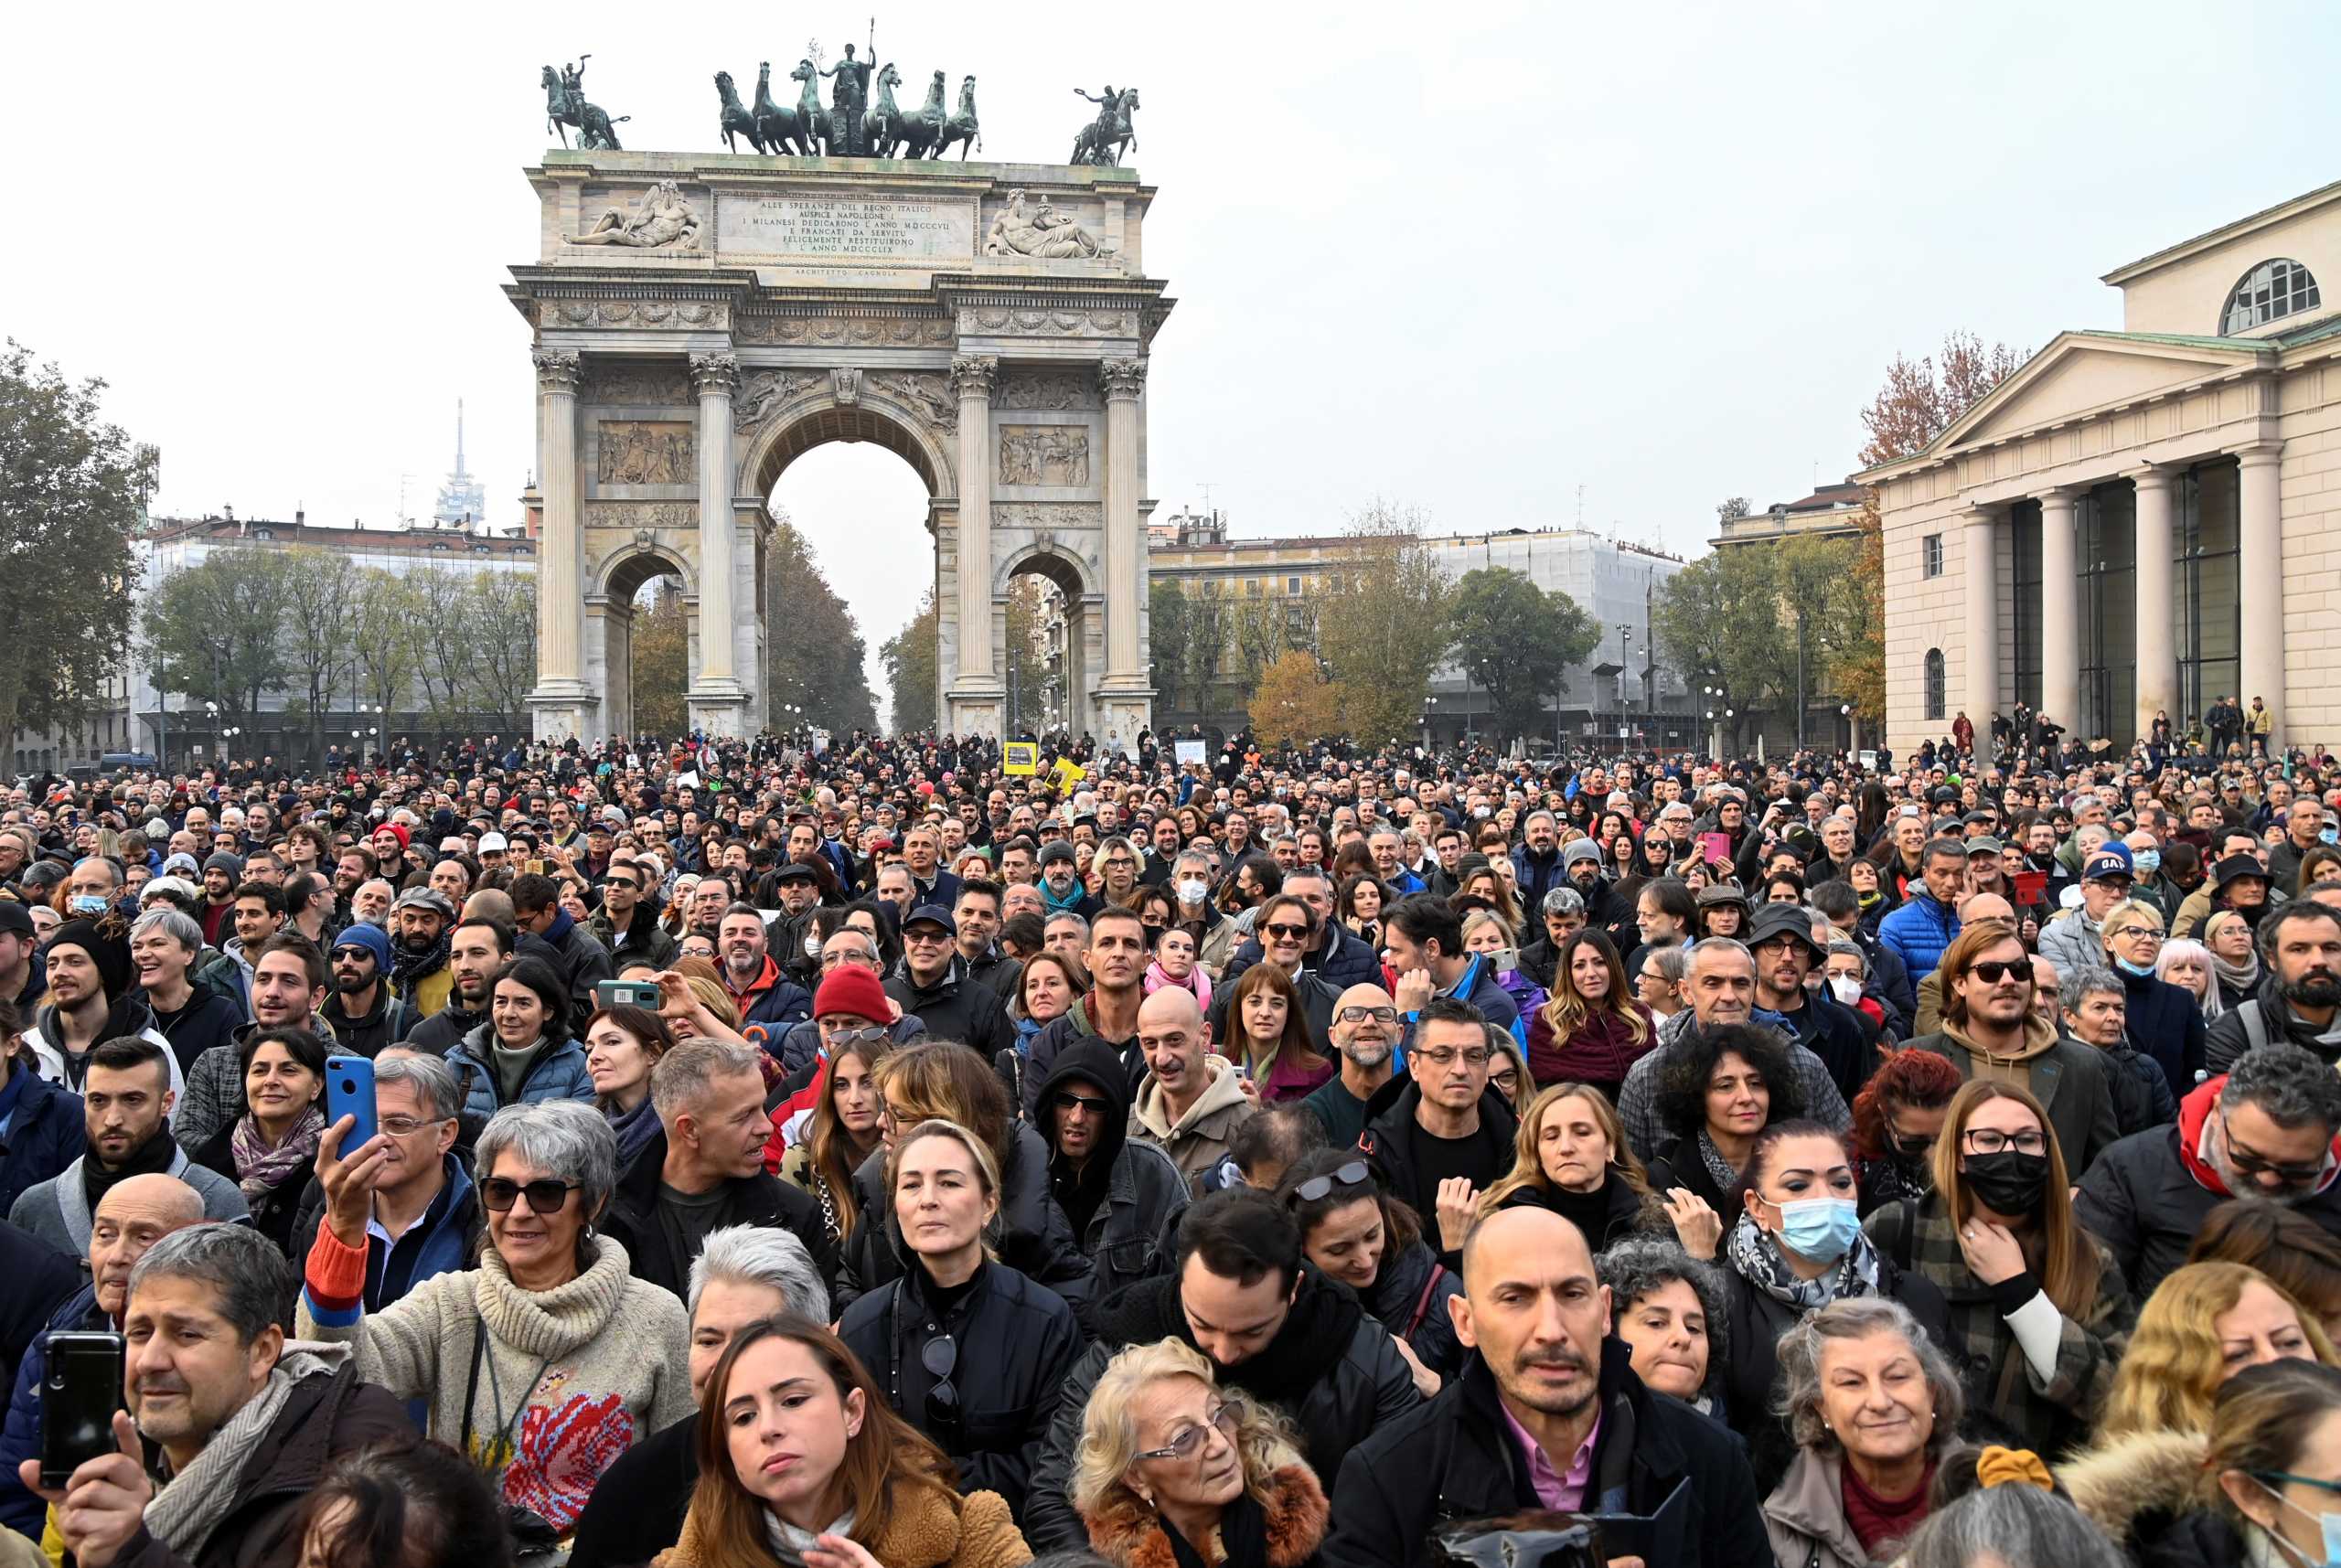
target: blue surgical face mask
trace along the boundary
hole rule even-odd
[[[1831,1264],[1844,1255],[1859,1233],[1859,1216],[1855,1200],[1826,1197],[1791,1201],[1778,1205],[1782,1221],[1777,1234],[1781,1244],[1813,1263]]]
[[[90,916],[102,915],[109,909],[108,901],[101,895],[81,894],[72,896],[69,902],[69,911],[76,915]]]
[[[2341,1514],[2309,1509],[2294,1501],[2280,1488],[2263,1477],[2255,1475],[2253,1478],[2282,1505],[2319,1520],[2322,1534],[2323,1561],[2309,1568],[2335,1568],[2341,1563]],[[2288,1541],[2277,1537],[2290,1554],[2305,1562],[2305,1556]],[[2280,1472],[2270,1472],[2278,1481],[2294,1478]]]
[[[2117,958],[2115,962],[2119,969],[2131,975],[2140,976],[2152,976],[2155,971],[2152,964],[2137,964],[2125,959]]]
[[[2140,876],[2151,875],[2158,869],[2161,859],[2158,849],[2140,849],[2133,852],[2133,862],[2135,872]]]
[[[2323,842],[2328,844],[2341,843],[2341,827],[2328,827],[2320,830],[2320,837]]]

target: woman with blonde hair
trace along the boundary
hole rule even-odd
[[[2111,1389],[2134,1308],[2115,1259],[2075,1218],[2064,1158],[2039,1101],[2017,1085],[1977,1078],[1953,1094],[1931,1151],[1931,1189],[1875,1209],[1863,1227],[1878,1250],[1940,1287],[1949,1304],[1951,1329],[1970,1370],[1979,1407],[2041,1453],[2058,1453],[2084,1436]]]
[[[999,1210],[999,1171],[988,1146],[966,1127],[937,1118],[900,1134],[887,1158],[889,1191],[910,1259],[901,1276],[861,1297],[841,1314],[839,1336],[882,1384],[888,1405],[951,1456],[962,1490],[997,1491],[1021,1518],[1032,1456],[1043,1444],[1084,1337],[1064,1299],[992,1255],[986,1237]]]
[[[1644,1167],[1628,1145],[1622,1123],[1608,1098],[1587,1085],[1562,1082],[1540,1091],[1522,1115],[1516,1135],[1514,1166],[1478,1200],[1480,1219],[1502,1208],[1534,1206],[1551,1210],[1576,1224],[1596,1253],[1638,1232],[1666,1233],[1669,1204],[1652,1194]],[[1716,1237],[1708,1237],[1705,1255],[1711,1256]]]
[[[2318,1320],[2255,1269],[2237,1263],[2214,1262],[2186,1264],[2165,1276],[2142,1308],[2099,1424],[2100,1441],[2139,1432],[2175,1430],[2199,1432],[2207,1427],[2214,1400],[2221,1383],[2246,1366],[2287,1358],[2309,1360],[2329,1367],[2341,1363]]]
[[[871,1373],[836,1337],[808,1319],[786,1315],[751,1325],[735,1337],[707,1381],[700,1404],[697,1447],[700,1472],[679,1541],[657,1560],[666,1568],[1012,1568],[1032,1558],[1004,1499],[990,1491],[960,1496],[952,1463],[938,1446],[893,1412]]]
[[[1182,1341],[1168,1339],[1123,1349],[1108,1362],[1085,1404],[1070,1493],[1096,1550],[1118,1568],[1165,1568],[1199,1563],[1213,1568],[1299,1568],[1316,1558],[1331,1512],[1325,1492],[1272,1408],[1219,1390],[1212,1362]]]

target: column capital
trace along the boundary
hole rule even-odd
[[[2043,508],[2044,514],[2051,508],[2068,511],[2074,509],[2079,499],[2087,493],[2089,486],[2081,485],[2046,486],[2033,497]]]
[[[2280,462],[2282,454],[2283,445],[2282,442],[2258,442],[2227,449],[2224,454],[2236,456],[2240,464],[2246,466],[2272,465]]]
[[[975,400],[989,401],[993,396],[997,387],[999,367],[999,360],[995,356],[963,356],[953,357],[949,373],[953,388],[961,400]]]
[[[1968,503],[1963,505],[1958,518],[1963,526],[1972,528],[1989,528],[1994,527],[2002,518],[2004,507],[1998,504]]]
[[[1109,401],[1120,400],[1135,400],[1141,395],[1148,369],[1146,361],[1131,358],[1101,360],[1097,371],[1101,389]]]
[[[582,375],[581,356],[574,352],[540,349],[532,352],[531,357],[537,372],[540,392],[573,392]]]
[[[2156,464],[2148,463],[2124,472],[2122,476],[2130,479],[2137,490],[2168,490],[2183,470],[2184,464]]]
[[[730,395],[736,388],[741,375],[737,357],[729,352],[689,355],[689,369],[697,390],[702,397],[711,394]]]

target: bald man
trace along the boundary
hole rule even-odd
[[[1353,1147],[1367,1124],[1369,1102],[1393,1078],[1392,1057],[1401,1029],[1392,995],[1376,984],[1362,983],[1349,987],[1335,999],[1329,1033],[1340,1055],[1339,1074],[1311,1093],[1303,1102],[1304,1108],[1325,1128],[1329,1147]]]
[[[1128,1136],[1160,1146],[1199,1197],[1201,1177],[1228,1157],[1233,1131],[1257,1110],[1234,1063],[1209,1051],[1209,1030],[1195,996],[1182,987],[1166,986],[1144,1000],[1138,1012],[1137,1040],[1148,1068],[1131,1104]]]
[[[206,1221],[203,1197],[187,1182],[168,1174],[150,1173],[123,1178],[109,1188],[93,1211],[87,1256],[91,1278],[50,1316],[46,1330],[30,1344],[19,1365],[0,1436],[0,1525],[38,1538],[46,1505],[23,1488],[16,1470],[20,1461],[39,1456],[39,1393],[48,1332],[119,1329],[132,1267],[162,1235]]]
[[[1474,1227],[1463,1253],[1464,1293],[1448,1303],[1459,1339],[1473,1351],[1462,1372],[1428,1403],[1384,1424],[1343,1461],[1332,1495],[1331,1529],[1320,1553],[1326,1568],[1393,1568],[1430,1559],[1429,1531],[1445,1519],[1493,1517],[1537,1508],[1649,1518],[1665,1503],[1680,1512],[1677,1551],[1667,1560],[1692,1568],[1770,1568],[1771,1561],[1753,1476],[1738,1440],[1720,1425],[1641,1384],[1624,1343],[1609,1337],[1611,1295],[1598,1280],[1586,1239],[1570,1221],[1540,1208],[1502,1209]],[[1662,1568],[1630,1554],[1609,1558],[1609,1568]]]

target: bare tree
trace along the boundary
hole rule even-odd
[[[362,586],[358,570],[348,557],[337,550],[296,547],[283,556],[281,583],[284,674],[307,717],[311,763],[318,765],[324,757],[326,716],[345,686],[344,678],[349,672],[351,618]]]

